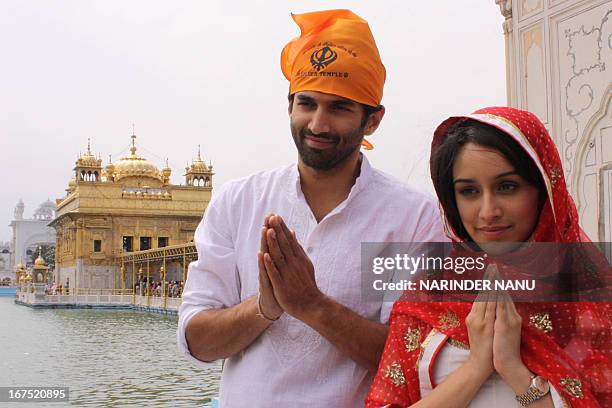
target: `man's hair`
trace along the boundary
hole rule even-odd
[[[431,178],[439,199],[445,211],[448,221],[453,229],[461,239],[472,241],[464,227],[460,217],[457,205],[453,181],[453,167],[457,156],[464,146],[470,142],[482,146],[498,150],[515,168],[517,173],[526,181],[540,191],[539,213],[547,197],[546,189],[540,173],[535,163],[514,139],[502,131],[488,124],[469,119],[457,124],[449,130],[441,144],[437,146],[431,157],[430,164]]]
[[[375,113],[379,111],[383,108],[383,105],[380,105],[376,106],[376,107],[360,103],[357,103],[362,107],[363,111],[363,115],[364,114],[360,125],[362,129],[366,124],[370,116]],[[293,106],[294,98],[295,94],[288,94],[288,100],[290,107],[291,110]]]

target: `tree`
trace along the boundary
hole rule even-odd
[[[56,248],[54,244],[39,244],[32,252],[30,256],[32,265],[34,263],[35,259],[37,259],[39,255],[39,247],[40,249],[40,253],[43,259],[48,267],[53,268],[55,263],[55,248]]]

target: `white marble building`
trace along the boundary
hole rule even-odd
[[[495,0],[505,18],[504,27],[506,53],[508,105],[534,112],[548,128],[560,152],[568,185],[577,205],[582,227],[593,241],[612,241],[612,0]]]
[[[9,224],[12,229],[12,239],[10,246],[9,268],[13,273],[16,264],[22,263],[25,265],[31,261],[31,257],[27,251],[36,251],[37,246],[41,244],[56,245],[56,230],[48,226],[55,216],[56,205],[49,200],[43,203],[35,210],[32,218],[25,219],[24,214],[25,204],[20,200],[15,209],[13,221]]]
[[[13,270],[10,266],[10,242],[0,242],[0,281],[7,277],[14,281],[15,275]]]

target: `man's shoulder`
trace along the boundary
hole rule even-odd
[[[287,182],[295,164],[292,164],[258,172],[242,177],[230,180],[224,183],[220,188],[217,194],[222,195],[229,195],[234,196],[251,192],[251,193],[264,190],[268,186]]]
[[[376,168],[372,168],[372,178],[374,189],[379,191],[376,193],[383,193],[387,195],[396,196],[402,200],[416,202],[421,202],[436,205],[437,202],[433,195],[406,182],[399,179]]]

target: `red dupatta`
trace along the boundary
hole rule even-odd
[[[517,309],[523,320],[521,343],[521,354],[524,364],[533,372],[547,379],[572,407],[612,407],[612,329],[611,324],[612,308],[609,302],[555,302],[551,303],[516,303]],[[378,371],[366,401],[366,407],[398,406],[405,407],[415,403],[421,399],[418,368],[424,348],[432,333],[440,332],[446,335],[456,344],[469,347],[465,318],[471,309],[471,303],[451,302],[413,302],[399,300],[394,306],[391,314],[389,335]],[[554,143],[543,124],[532,113],[508,107],[492,107],[479,110],[470,115],[449,118],[436,129],[432,146],[433,153],[451,128],[461,121],[470,119],[494,126],[517,142],[537,165],[546,186],[548,199],[542,208],[536,228],[529,241],[536,242],[575,243],[590,242],[579,226],[576,208],[566,186],[561,161]],[[610,267],[599,253],[588,252],[593,264],[605,268]],[[447,234],[455,243],[461,241],[444,216]]]

